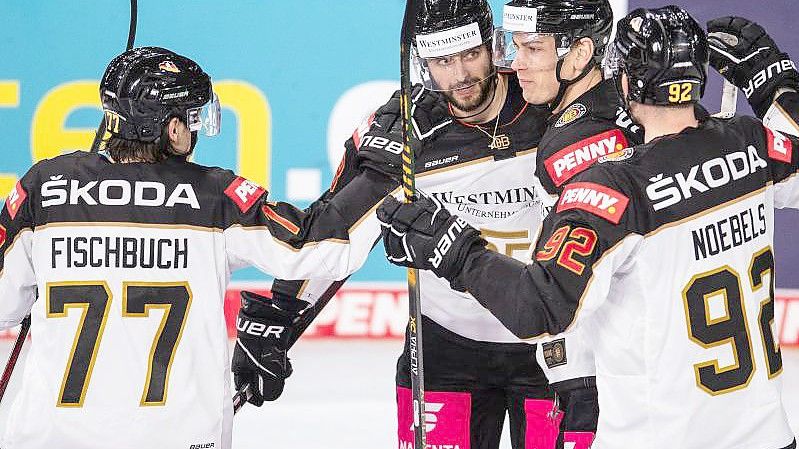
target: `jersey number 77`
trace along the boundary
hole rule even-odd
[[[69,281],[48,283],[46,287],[46,312],[48,318],[65,318],[71,309],[81,309],[81,316],[61,385],[57,407],[82,407],[106,324],[113,296],[109,287],[105,281]],[[164,405],[167,395],[169,373],[193,297],[187,282],[124,282],[122,297],[122,316],[131,318],[148,317],[151,309],[164,309],[159,328],[154,337],[149,356],[147,376],[140,402],[140,406],[157,406]]]

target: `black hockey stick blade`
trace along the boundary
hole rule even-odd
[[[12,374],[22,350],[25,341],[31,324],[31,316],[27,315],[22,321],[20,330],[2,375],[0,378],[0,400],[1,402],[11,378]]]
[[[414,448],[419,449],[426,449],[426,428],[424,416],[424,375],[421,303],[420,295],[418,270],[410,268],[408,273],[409,314],[408,331],[408,342],[410,349],[410,373],[412,394],[414,433]],[[407,0],[401,33],[400,46],[400,68],[403,152],[402,159],[403,176],[402,185],[406,203],[416,200],[415,175],[415,163],[414,152],[411,146],[412,127],[411,114],[411,98],[410,63],[412,39],[419,5],[417,0]]]
[[[135,41],[137,26],[137,0],[130,0],[130,15],[128,39],[127,38],[126,50],[129,50],[133,48]],[[95,134],[95,137],[90,148],[90,152],[99,152],[106,130],[105,114],[103,114],[100,124]]]

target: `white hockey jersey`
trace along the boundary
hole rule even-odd
[[[799,167],[799,139],[766,128],[757,120],[744,117],[731,120],[707,119],[697,127],[613,155],[578,176],[564,188],[553,213],[545,221],[533,263],[526,265],[482,249],[452,281],[453,288],[469,291],[518,336],[535,339],[580,326],[591,336],[596,360],[600,413],[595,449],[649,448],[654,449],[754,448],[785,449],[794,440],[781,403],[782,358],[773,331],[774,307],[773,208],[799,208],[799,187],[795,176]],[[791,110],[796,111],[795,93]]]
[[[13,405],[0,446],[6,449],[109,449],[230,447],[232,416],[228,344],[222,304],[231,271],[251,265],[276,276],[342,278],[363,261],[350,260],[348,241],[331,239],[296,249],[274,237],[287,227],[267,217],[276,209],[290,209],[289,205],[266,202],[266,190],[225,170],[204,167],[174,158],[158,164],[141,163],[117,164],[98,154],[78,152],[38,163],[22,178],[6,201],[0,220],[0,240],[4,257],[0,260],[0,329],[14,326],[28,313],[32,314],[31,341],[25,365],[16,367],[23,384]]]

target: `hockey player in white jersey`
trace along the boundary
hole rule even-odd
[[[158,449],[229,448],[231,444],[232,409],[227,332],[223,312],[223,298],[231,271],[249,265],[276,276],[342,278],[348,274],[349,244],[343,240],[322,242],[296,251],[274,238],[274,222],[267,215],[290,205],[266,202],[267,191],[227,170],[187,162],[201,130],[211,137],[220,131],[220,108],[209,77],[194,61],[162,48],[146,47],[129,50],[111,61],[99,86],[107,125],[105,150],[95,153],[79,151],[37,163],[17,183],[0,215],[0,329],[16,325],[30,312],[32,340],[25,365],[18,368],[22,386],[13,403],[0,446],[6,449]],[[281,327],[259,328],[256,322],[247,330],[262,339],[286,331]],[[260,359],[263,367],[279,373],[284,367],[280,360]]]
[[[436,272],[458,290],[468,291],[518,337],[534,339],[563,332],[579,324],[593,337],[600,411],[595,449],[795,448],[795,441],[781,404],[782,357],[773,333],[774,305],[773,208],[799,208],[799,138],[766,127],[758,120],[747,116],[732,119],[696,118],[694,107],[706,85],[709,47],[705,32],[683,9],[672,6],[652,10],[638,9],[620,21],[614,47],[624,97],[634,118],[645,127],[645,143],[614,154],[576,176],[563,190],[536,244],[535,260],[527,265],[487,250],[478,232],[430,198],[406,205],[388,198],[377,212],[385,224],[384,242],[390,261]],[[795,130],[799,109],[796,68],[757,25],[738,19],[711,22],[715,66],[743,89],[760,115],[781,90],[768,115]]]
[[[544,216],[549,211],[571,178],[595,163],[600,157],[643,141],[643,130],[630,119],[618,95],[614,80],[604,78],[601,64],[613,29],[613,15],[610,0],[511,0],[504,6],[502,27],[496,30],[493,41],[495,65],[516,71],[525,99],[532,104],[545,105],[551,110],[546,131],[539,144],[536,160],[536,177],[540,187]],[[591,337],[573,328],[569,333],[540,344],[537,357],[553,388],[557,391],[564,417],[561,426],[566,447],[572,444],[574,449],[584,449],[590,446],[596,430],[598,414],[594,361],[590,343]]]
[[[414,130],[421,141],[416,149],[417,186],[440,198],[453,212],[460,211],[473,226],[481,228],[495,250],[524,260],[528,254],[541,221],[540,200],[534,188],[536,149],[549,111],[526,103],[514,73],[498,73],[491,59],[491,39],[494,27],[493,16],[487,0],[427,0],[421,3],[414,33],[414,65],[423,84],[413,91]],[[498,449],[504,422],[509,417],[511,447],[518,449],[542,449],[555,447],[560,416],[542,368],[535,360],[536,345],[520,341],[468,294],[451,290],[448,283],[429,272],[420,272],[424,335],[426,401],[429,407],[428,444],[432,447],[456,447],[478,449]],[[329,191],[302,213],[282,217],[296,229],[288,238],[296,248],[348,229],[353,242],[370,245],[380,238],[380,226],[374,211],[388,192],[399,191],[401,138],[399,92],[345,143],[346,154]],[[410,379],[411,348],[408,340],[396,366],[398,447],[413,446]],[[278,280],[272,286],[273,303],[297,303],[297,298],[313,303],[329,297],[340,285],[312,278],[306,282]],[[252,383],[251,367],[240,367],[235,351],[233,369],[238,384]],[[357,220],[329,220],[327,215],[338,209],[361,213]],[[326,234],[308,233],[305,228],[317,221],[331,222]],[[262,376],[263,384],[278,394],[284,379]],[[603,23],[609,28],[612,19],[605,15]],[[341,195],[351,195],[352,201],[342,202]],[[595,413],[590,402],[584,409]]]

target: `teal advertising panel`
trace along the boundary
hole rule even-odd
[[[399,35],[405,0],[309,0],[299,1],[139,0],[137,46],[160,45],[195,59],[212,77],[223,107],[222,135],[199,140],[195,161],[230,168],[268,188],[272,199],[289,201],[303,208],[325,190],[331,181],[346,140],[361,120],[386,100],[399,85]],[[24,1],[1,0],[0,4],[2,56],[0,60],[0,133],[3,137],[0,164],[0,197],[4,195],[35,161],[70,151],[88,148],[101,117],[97,85],[107,63],[125,48],[129,23],[128,0]],[[382,247],[377,247],[365,267],[353,277],[361,281],[401,281],[406,271],[390,267],[383,259]],[[247,270],[237,273],[233,279],[243,281],[267,279],[255,271]],[[496,22],[501,16],[501,1],[493,1]]]

